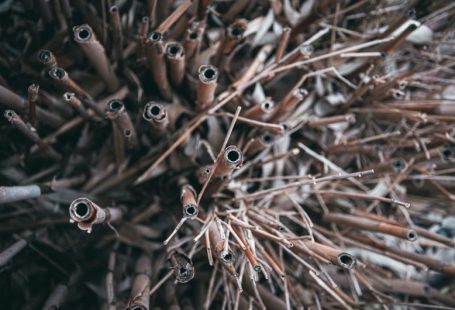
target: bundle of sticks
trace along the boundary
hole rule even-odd
[[[348,0],[219,1],[203,0],[94,1],[80,0],[22,1],[0,3],[0,189],[0,267],[4,309],[384,309],[448,309],[455,306],[455,80],[449,77],[455,73],[454,27],[455,4],[451,1],[399,0],[352,1]]]

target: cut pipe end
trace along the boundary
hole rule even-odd
[[[4,115],[6,119],[10,122],[13,120],[16,114],[13,110],[5,110]]]
[[[228,250],[226,251],[222,251],[220,254],[220,259],[225,263],[233,263],[235,261],[235,257],[232,251]]]
[[[52,52],[48,50],[43,50],[45,49],[41,50],[40,51],[38,54],[38,59],[41,63],[46,64],[50,62],[52,60],[53,56]]]
[[[157,120],[161,120],[165,118],[167,113],[165,107],[161,104],[152,102],[148,102],[144,108],[143,117],[146,121]]]
[[[88,199],[84,198],[78,198],[72,202],[69,208],[69,211],[71,219],[76,222],[82,222],[90,220],[90,219],[93,215],[95,211],[92,204],[91,203]]]
[[[269,98],[265,100],[265,101],[261,103],[261,107],[264,112],[271,112],[273,110],[274,106],[274,102]]]
[[[442,158],[447,161],[454,158],[454,150],[450,146],[446,146],[442,148],[441,151]]]
[[[199,212],[197,205],[193,204],[189,204],[185,206],[184,207],[184,214],[186,217],[193,218],[197,216]]]
[[[67,92],[63,94],[63,97],[65,101],[69,102],[74,98],[75,94],[70,92]]]
[[[408,240],[411,241],[415,241],[417,239],[418,235],[414,230],[411,229],[407,231],[406,235]]]
[[[67,73],[64,69],[57,67],[55,67],[49,71],[49,74],[52,78],[60,80],[64,79],[67,75]]]
[[[211,65],[202,65],[199,69],[199,78],[202,82],[207,83],[213,83],[217,81],[218,75],[218,69],[215,67]]]
[[[78,26],[74,28],[74,39],[78,42],[84,42],[88,41],[92,38],[93,34],[93,30],[92,29],[89,25],[85,24],[84,25]]]
[[[190,33],[189,31],[188,38],[189,40],[193,40],[193,41],[198,39],[199,37],[198,33],[195,31],[191,31]]]
[[[339,254],[337,258],[338,262],[340,266],[347,269],[351,269],[355,266],[356,262],[356,260],[354,256],[348,253],[344,252],[340,254]]]
[[[227,31],[227,35],[232,38],[236,40],[243,38],[243,37],[248,25],[248,23],[246,20],[242,19],[238,19],[232,24],[228,27]]]
[[[166,49],[166,55],[170,58],[175,58],[182,57],[184,54],[184,49],[182,45],[180,43],[176,42],[172,42],[172,43],[167,44]]]
[[[261,140],[264,145],[269,145],[273,143],[274,139],[273,135],[269,134],[271,133],[266,132],[261,136]]]
[[[242,161],[242,156],[243,158],[241,151],[235,146],[229,146],[225,149],[224,154],[224,158],[226,161],[228,163],[233,166],[239,166]]]
[[[156,42],[161,40],[162,38],[162,33],[154,31],[155,32],[152,32],[149,36],[149,40],[152,41]]]
[[[109,112],[117,112],[121,110],[124,106],[123,102],[117,99],[112,99],[114,100],[110,100],[107,105],[107,108]]]
[[[405,160],[399,159],[394,159],[391,164],[394,171],[396,172],[400,172],[404,169],[406,165],[404,161]]]
[[[175,272],[176,280],[180,283],[186,283],[193,279],[194,275],[194,267],[191,266],[187,264],[186,266],[181,266],[177,267]]]

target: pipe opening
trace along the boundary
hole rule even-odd
[[[149,38],[151,38],[149,39],[153,41],[157,41],[161,40],[162,36],[162,34],[158,32],[152,32],[152,33]]]
[[[226,158],[229,162],[234,163],[238,163],[240,161],[241,155],[239,151],[235,149],[233,150],[229,150],[226,154]]]
[[[233,256],[232,252],[228,251],[223,251],[221,254],[221,259],[226,263],[230,263],[234,261],[234,254]]]
[[[301,47],[301,52],[306,55],[311,54],[314,50],[313,46],[311,45],[305,45]]]
[[[113,5],[115,6],[113,6],[110,8],[110,12],[113,13],[117,12],[118,10],[117,6]]]
[[[70,93],[68,92],[63,95],[65,100],[68,101],[72,101],[70,100],[74,97],[74,93]]]
[[[152,105],[150,109],[149,110],[150,114],[154,116],[156,116],[160,114],[161,110],[161,108],[159,106],[155,105],[153,107]]]
[[[123,106],[123,103],[121,101],[117,100],[111,100],[108,105],[109,110],[113,112],[119,111]]]
[[[402,171],[405,167],[405,164],[403,160],[401,159],[397,159],[392,161],[392,166],[395,171],[398,172]]]
[[[205,79],[207,80],[211,80],[215,78],[217,73],[215,72],[217,71],[211,68],[206,68],[208,69],[204,70],[203,74]]]
[[[133,132],[129,129],[125,129],[124,132],[124,136],[128,138],[131,137],[132,133]]]
[[[424,186],[425,182],[426,181],[422,178],[415,178],[417,179],[412,179],[412,183],[415,187],[420,188],[422,188]]]
[[[262,139],[263,143],[267,145],[272,143],[273,139],[273,138],[269,133],[265,133],[262,135]]]
[[[179,44],[169,44],[167,50],[167,54],[171,56],[176,56],[181,53],[182,50]]]
[[[341,253],[338,257],[338,261],[341,266],[345,268],[349,269],[353,268],[356,262],[355,258],[351,255],[347,253]]]
[[[148,121],[153,119],[156,120],[161,120],[165,118],[166,116],[166,110],[159,104],[147,104],[143,115],[144,119]]]
[[[416,240],[418,236],[416,232],[413,230],[408,230],[407,235],[408,240],[412,241]]]
[[[198,214],[198,210],[196,206],[192,204],[191,204],[187,206],[186,206],[185,210],[185,214],[190,217],[193,217],[197,215]]]
[[[449,147],[444,147],[441,151],[442,157],[446,160],[450,159],[454,154],[453,155],[453,150]]]
[[[82,41],[86,41],[86,40],[90,39],[90,38],[92,34],[92,30],[87,27],[80,27],[77,31],[77,38]]]
[[[74,205],[73,206],[72,210],[74,215],[80,220],[86,220],[88,217],[90,213],[90,207],[86,202],[82,201],[80,202],[78,202]]]
[[[235,38],[239,38],[242,37],[245,30],[243,27],[239,26],[234,26],[231,28],[230,35]]]
[[[132,307],[131,306],[130,310],[147,310],[145,307],[137,305],[136,305]]]
[[[66,71],[61,68],[55,68],[51,70],[51,75],[58,78],[59,79],[63,79],[63,76],[64,78]]]
[[[194,270],[192,266],[190,265],[180,265],[176,270],[176,277],[178,282],[183,283],[189,282],[194,276]]]
[[[188,271],[185,267],[181,266],[178,271],[179,275],[179,276],[184,278],[188,275]]]
[[[10,120],[13,118],[14,114],[15,113],[11,110],[6,110],[4,114],[7,119]]]
[[[195,40],[198,39],[198,33],[196,32],[191,32],[189,35],[189,39],[191,40]]]
[[[274,105],[273,104],[271,101],[267,101],[262,104],[264,105],[262,105],[264,110],[268,111],[272,109]]]
[[[39,60],[44,63],[47,63],[51,58],[51,52],[48,50],[41,50],[38,55]]]
[[[413,31],[417,29],[419,27],[415,24],[413,23],[408,26],[408,31]]]

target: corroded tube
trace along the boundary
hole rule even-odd
[[[86,24],[74,27],[74,39],[78,44],[92,65],[103,80],[107,87],[109,92],[113,92],[119,88],[119,82],[112,68],[106,55],[104,47],[101,44],[97,39],[92,29],[89,25]]]
[[[323,219],[325,221],[330,222],[345,226],[355,227],[364,230],[383,233],[394,236],[411,241],[415,241],[417,238],[417,233],[412,229],[384,222],[375,221],[370,219],[354,216],[342,214],[336,214],[331,213],[323,215]]]
[[[89,118],[89,116],[88,112],[83,105],[81,101],[77,98],[75,94],[70,92],[67,92],[63,94],[63,97],[64,101],[71,105],[74,109],[75,110],[85,119]]]
[[[106,116],[113,121],[122,134],[129,148],[135,148],[138,144],[136,131],[130,118],[126,110],[122,101],[117,99],[114,99],[109,101],[107,105]]]
[[[23,200],[36,198],[40,197],[43,193],[43,189],[37,185],[26,185],[22,186],[0,186],[0,204],[10,203]]]
[[[180,199],[183,209],[183,216],[186,217],[193,218],[197,216],[199,212],[199,209],[197,203],[197,196],[194,188],[190,185],[187,184],[182,187]]]
[[[195,274],[195,269],[191,260],[189,257],[181,253],[173,252],[170,256],[170,260],[172,267],[174,271],[174,275],[176,279],[179,283],[186,283],[193,279]]]
[[[165,59],[165,48],[161,33],[157,32],[152,32],[150,36],[147,38],[146,42],[147,58],[152,77],[157,86],[160,93],[163,98],[169,101],[173,100],[172,98],[171,88],[167,76],[167,71]]]
[[[266,98],[262,103],[254,105],[243,113],[243,117],[256,120],[266,120],[270,117],[274,107],[274,103],[272,99],[270,98]]]
[[[171,42],[166,45],[166,59],[168,63],[170,69],[169,74],[171,81],[175,86],[180,86],[183,80],[185,72],[185,51],[183,47],[180,43],[176,42]]]
[[[152,271],[150,258],[144,254],[141,255],[136,263],[135,270],[136,275],[135,275],[131,291],[130,299],[128,303],[128,310],[148,310],[150,302],[150,296],[149,292],[150,288],[150,278]]]
[[[215,170],[212,177],[220,177],[228,175],[243,162],[243,157],[242,153],[238,147],[234,146],[229,146],[225,148],[222,156],[219,159],[216,164]]]
[[[162,104],[155,102],[150,102],[145,105],[143,113],[143,118],[148,122],[154,127],[161,130],[165,129],[168,125],[169,123],[169,119],[166,107]]]
[[[214,66],[208,65],[202,65],[199,69],[199,73],[198,77],[199,79],[197,88],[196,109],[200,111],[205,109],[209,107],[213,103],[215,96],[215,91],[217,86],[218,70]]]
[[[299,104],[305,99],[308,94],[308,92],[304,89],[296,89],[282,100],[278,106],[276,108],[271,119],[271,121],[279,121],[285,119],[290,113],[294,111]]]
[[[56,59],[54,55],[51,51],[43,49],[44,50],[40,50],[38,54],[38,60],[49,70],[53,68],[58,66],[57,60]]]
[[[122,215],[122,211],[117,208],[102,208],[87,198],[78,198],[71,203],[69,207],[70,222],[73,223],[75,222],[81,230],[84,230],[90,233],[93,225],[98,224],[115,222],[121,219]]]
[[[49,72],[49,76],[53,79],[59,83],[66,89],[77,94],[82,97],[89,97],[86,91],[81,88],[75,81],[70,78],[67,72],[63,69],[58,67],[53,67]]]

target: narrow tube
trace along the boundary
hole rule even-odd
[[[71,105],[74,110],[81,115],[84,119],[88,119],[89,117],[88,111],[86,110],[81,101],[77,98],[75,94],[70,92],[67,92],[63,94],[63,97],[64,101]]]
[[[41,49],[38,54],[38,59],[40,62],[40,63],[44,65],[46,69],[50,70],[55,67],[58,67],[58,64],[56,59],[53,53],[49,50]]]
[[[97,39],[92,29],[89,25],[86,24],[74,27],[74,39],[78,44],[87,58],[105,83],[107,87],[109,92],[113,92],[119,88],[119,82],[112,68],[106,55],[104,47],[101,44]]]
[[[185,72],[185,52],[183,47],[180,43],[176,42],[171,42],[166,45],[166,58],[169,68],[169,74],[172,84],[177,87],[180,86],[183,80]]]
[[[265,121],[266,120],[272,115],[274,104],[273,100],[269,97],[262,102],[263,103],[257,104],[255,105],[244,112],[242,116],[249,119]]]
[[[112,5],[109,10],[111,22],[113,33],[113,38],[115,50],[115,59],[120,62],[121,65],[123,62],[123,38],[121,25],[121,21],[118,8],[116,5]]]
[[[32,126],[36,126],[36,104],[38,97],[39,90],[39,86],[35,84],[31,84],[28,89],[27,105],[28,107],[28,117],[30,122]]]
[[[198,77],[199,77],[197,89],[196,108],[199,112],[207,108],[213,103],[215,96],[215,91],[217,86],[218,70],[214,66],[208,65],[202,65],[199,69],[199,73]]]
[[[129,149],[137,147],[137,136],[136,131],[130,118],[126,110],[122,101],[117,99],[113,99],[108,102],[107,107],[106,114],[107,118],[111,119],[120,131],[126,141]]]
[[[219,159],[216,164],[215,170],[212,177],[221,177],[229,175],[231,172],[241,164],[243,160],[243,156],[241,150],[236,146],[229,146],[225,148],[222,156]]]
[[[102,208],[87,198],[77,198],[70,204],[69,208],[70,222],[73,223],[77,223],[78,227],[82,230],[91,233],[92,227],[96,224],[116,222],[122,218],[122,211],[118,208]]]
[[[23,98],[0,84],[0,104],[12,109],[19,111],[26,111],[26,99]],[[56,115],[40,108],[41,107],[36,107],[36,116],[38,121],[42,122],[51,127],[55,128],[61,126],[64,122],[64,120]]]
[[[53,67],[49,72],[49,76],[53,79],[59,83],[67,90],[75,93],[82,97],[89,97],[89,96],[86,91],[83,90],[75,81],[70,78],[67,72],[63,69],[59,67]]]
[[[2,267],[6,265],[12,258],[26,247],[27,243],[27,241],[23,239],[20,239],[13,244],[11,245],[0,253],[0,267]],[[1,186],[0,188],[0,196],[1,194]]]
[[[198,215],[199,211],[199,209],[197,203],[197,196],[194,188],[190,185],[187,184],[182,187],[181,194],[180,198],[183,209],[183,216],[186,217],[190,218],[194,218]]]
[[[149,292],[150,288],[150,279],[152,271],[151,266],[151,260],[147,255],[142,254],[136,263],[135,268],[135,275],[131,290],[130,298],[128,304],[128,310],[148,310],[150,302],[150,296]]]
[[[167,76],[167,71],[165,57],[165,48],[161,33],[157,32],[152,32],[146,41],[147,58],[152,77],[161,95],[165,100],[170,101],[172,100],[172,94],[170,85]]]
[[[180,253],[175,252],[170,255],[170,260],[172,267],[174,271],[174,275],[178,283],[186,283],[193,279],[195,274],[195,269],[191,260],[188,256]]]
[[[359,228],[360,229],[369,231],[378,232],[398,237],[399,238],[411,241],[415,241],[418,236],[416,232],[412,229],[395,225],[388,223],[376,221],[369,219],[356,216],[347,215],[343,214],[337,214],[332,213],[323,215],[323,220],[329,222],[335,223],[341,225]]]
[[[224,37],[213,59],[213,64],[219,67],[222,61],[227,55],[231,54],[235,47],[243,40],[244,34],[247,28],[248,24],[247,20],[243,19],[238,19],[232,23],[227,29]]]
[[[297,89],[293,91],[292,91],[290,95],[286,96],[280,103],[275,110],[272,117],[271,116],[271,121],[280,121],[286,118],[290,113],[294,111],[299,104],[305,99],[308,94],[308,92],[304,89]]]
[[[23,200],[37,198],[42,195],[42,190],[40,186],[36,185],[27,185],[23,186],[0,186],[0,204],[10,203]]]
[[[145,105],[143,113],[143,118],[152,125],[156,128],[161,130],[166,128],[169,124],[169,119],[166,107],[163,105],[159,103],[155,102],[150,102]]]

